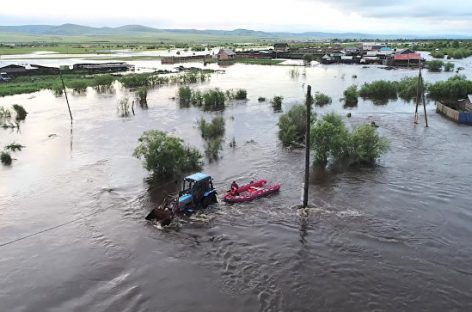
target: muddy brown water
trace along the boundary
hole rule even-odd
[[[148,174],[131,154],[142,132],[149,129],[166,130],[185,139],[188,143],[202,149],[203,143],[195,124],[199,116],[213,116],[218,113],[203,113],[196,109],[180,109],[170,97],[175,96],[176,87],[166,87],[149,91],[147,111],[136,107],[136,116],[121,119],[116,112],[117,101],[126,91],[117,86],[115,94],[98,94],[90,88],[85,95],[69,95],[75,120],[71,128],[64,99],[45,92],[1,98],[0,105],[23,104],[30,113],[19,131],[0,130],[0,144],[5,145],[15,141],[26,146],[10,168],[0,167],[0,311],[470,311],[472,307],[472,243],[472,207],[471,203],[472,167],[472,128],[458,125],[436,114],[432,103],[428,104],[430,128],[413,124],[413,104],[397,100],[381,106],[361,100],[357,107],[345,110],[338,100],[346,86],[376,79],[394,79],[417,74],[410,70],[387,71],[374,67],[366,69],[359,66],[316,66],[307,69],[299,68],[300,77],[292,79],[286,66],[235,65],[226,69],[226,74],[214,75],[211,82],[196,87],[246,88],[250,101],[232,103],[223,114],[226,120],[226,142],[219,161],[205,164],[204,171],[213,176],[220,194],[234,179],[241,183],[257,177],[283,183],[280,194],[241,205],[217,204],[192,220],[185,220],[178,229],[158,230],[143,219],[146,214],[174,184],[150,186],[146,181]],[[294,208],[300,201],[304,154],[283,149],[276,138],[278,114],[273,112],[269,103],[257,103],[258,96],[284,95],[284,110],[303,99],[306,83],[333,96],[333,104],[316,109],[318,114],[333,111],[353,114],[346,122],[350,126],[374,120],[379,126],[378,131],[391,141],[391,150],[381,158],[377,168],[352,169],[341,172],[313,173],[310,188],[310,203],[315,206],[302,214]],[[452,74],[424,74],[427,81],[443,79]],[[233,136],[237,143],[235,150],[227,146]],[[470,68],[469,59],[460,63]]]

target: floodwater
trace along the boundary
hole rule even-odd
[[[173,229],[159,230],[145,221],[144,216],[160,201],[162,194],[175,188],[174,182],[150,186],[147,181],[148,174],[132,153],[142,132],[149,129],[166,130],[202,150],[203,142],[196,128],[196,120],[203,116],[210,117],[219,113],[204,113],[194,108],[180,109],[174,100],[176,86],[150,90],[147,110],[135,107],[135,116],[119,118],[116,108],[119,99],[129,92],[117,86],[114,94],[98,94],[91,88],[85,95],[69,94],[74,120],[71,127],[64,97],[55,97],[50,91],[0,98],[0,105],[23,104],[29,113],[19,131],[0,130],[0,144],[20,143],[26,146],[10,168],[0,166],[0,311],[470,311],[472,307],[472,207],[470,203],[472,179],[472,128],[455,124],[435,113],[433,102],[427,105],[430,128],[413,124],[414,104],[396,100],[380,106],[361,99],[357,107],[345,109],[339,99],[347,86],[377,79],[397,79],[418,74],[413,70],[387,71],[374,66],[370,67],[339,65],[309,67],[236,65],[225,68],[226,74],[214,74],[210,82],[195,87],[246,88],[249,101],[232,103],[222,114],[226,120],[226,142],[219,161],[205,164],[204,171],[212,175],[220,195],[234,179],[241,183],[257,178],[283,183],[280,194],[241,205],[215,204],[207,211]],[[303,101],[307,83],[333,97],[333,104],[316,109],[318,115],[334,110],[344,115],[349,111],[353,117],[345,120],[349,126],[374,120],[379,126],[379,132],[391,141],[391,150],[379,160],[379,167],[338,172],[313,173],[309,195],[312,208],[302,213],[294,208],[300,202],[304,152],[284,150],[277,139],[277,121],[280,114],[273,112],[269,103],[258,103],[257,97],[284,96],[284,110]],[[446,79],[450,73],[424,74],[427,81]],[[135,61],[135,66],[161,68],[158,62]],[[469,59],[460,62],[468,75],[471,67]],[[298,78],[288,74],[291,68],[299,69]],[[227,146],[234,136],[237,144],[234,149]]]

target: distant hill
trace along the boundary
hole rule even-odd
[[[163,35],[167,38],[177,35],[180,39],[184,36],[204,36],[237,38],[268,40],[288,40],[343,39],[365,39],[369,40],[378,39],[406,39],[421,38],[410,33],[410,35],[390,35],[374,34],[352,33],[337,33],[315,32],[294,33],[288,32],[267,32],[244,29],[226,30],[208,30],[186,29],[160,29],[139,25],[127,25],[119,27],[92,27],[73,24],[65,24],[60,26],[50,25],[34,25],[12,26],[0,26],[0,33],[13,34],[43,36],[112,36],[135,37],[144,37],[148,38],[153,37],[157,39]],[[458,36],[431,36],[424,39],[437,38],[465,38]]]

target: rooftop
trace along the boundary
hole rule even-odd
[[[186,177],[185,180],[200,181],[206,179],[210,177],[208,174],[203,173],[199,172],[201,173],[195,173],[191,175]]]

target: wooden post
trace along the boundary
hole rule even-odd
[[[303,204],[303,208],[306,208],[308,204],[309,177],[310,161],[310,140],[311,118],[311,107],[312,103],[311,92],[311,85],[307,85],[306,106],[306,112],[307,110],[306,119],[306,126],[305,149],[305,174],[304,185]]]
[[[71,123],[73,122],[73,117],[71,112],[70,105],[68,99],[65,85],[62,75],[61,71],[59,71],[60,77],[62,82],[63,90],[67,104],[70,117]]]
[[[424,109],[425,121],[426,127],[429,127],[428,122],[426,107],[426,104],[424,92],[424,84],[422,76],[421,67],[421,62],[419,62],[419,73],[417,85],[417,95],[416,102],[415,115],[415,119],[414,124],[418,124],[419,115],[418,112],[418,107],[422,102]]]

